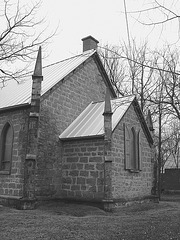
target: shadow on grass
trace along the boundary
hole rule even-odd
[[[107,215],[107,213],[103,210],[95,206],[91,206],[86,204],[74,203],[67,203],[60,201],[61,202],[55,201],[51,201],[47,202],[41,202],[37,208],[38,209],[36,210],[43,211],[58,215],[63,215],[70,216],[81,217],[93,215]]]
[[[180,194],[178,194],[171,192],[173,193],[170,192],[165,194],[163,192],[161,195],[161,201],[165,201],[176,202],[180,202]]]
[[[155,202],[144,203],[138,204],[140,203],[133,204],[129,206],[124,206],[116,208],[111,212],[106,212],[103,210],[95,206],[91,206],[86,204],[71,203],[57,202],[52,201],[50,202],[46,202],[42,203],[38,206],[37,211],[46,212],[57,215],[61,215],[78,217],[93,216],[112,216],[133,215],[134,213],[138,215],[143,214],[149,212],[160,211],[168,209],[172,209],[176,207],[166,202],[154,203]]]
[[[17,214],[18,212],[22,214],[26,213],[31,215],[34,214],[42,214],[53,215],[58,216],[56,215],[69,216],[75,217],[98,216],[126,216],[135,214],[137,215],[146,214],[154,212],[170,210],[177,209],[177,205],[179,209],[180,208],[180,204],[176,202],[170,202],[170,196],[169,198],[169,202],[166,197],[164,202],[164,200],[159,203],[150,202],[148,203],[135,203],[131,205],[125,206],[123,206],[116,208],[111,212],[106,212],[98,207],[80,203],[69,203],[61,201],[43,201],[39,203],[36,209],[32,210],[19,210],[11,208],[0,206],[0,213],[15,213]]]

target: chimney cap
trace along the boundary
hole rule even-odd
[[[98,45],[99,41],[90,35],[81,39],[82,41],[89,40],[90,40],[90,39],[94,41],[95,41]]]

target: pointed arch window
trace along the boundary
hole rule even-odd
[[[141,155],[142,148],[141,143],[141,130],[137,130],[133,127],[130,128],[124,124],[124,135],[125,143],[124,141],[125,147],[125,170],[136,171],[134,172],[142,170],[142,165],[141,160],[142,162]]]
[[[0,171],[3,171],[9,173],[11,168],[12,157],[13,139],[13,129],[10,123],[8,121],[3,128],[1,133],[0,144]]]

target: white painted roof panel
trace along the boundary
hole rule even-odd
[[[91,103],[76,119],[60,136],[60,139],[77,138],[84,137],[99,136],[104,134],[104,119],[103,115],[104,109],[104,102],[97,102],[95,103]],[[127,110],[134,99],[136,97],[132,96],[127,96],[129,97],[125,97],[111,100],[112,112],[113,112],[112,119],[112,126],[113,130],[114,130],[118,123],[122,118]]]
[[[57,83],[79,66],[82,63],[95,53],[95,50],[91,50],[83,53],[82,54],[56,63],[43,68],[43,74],[42,91],[42,95],[48,91],[50,89]],[[5,87],[1,88],[0,89],[0,109],[7,108],[19,105],[30,104],[31,100],[32,78],[30,75],[25,77],[22,83],[18,84],[15,80],[9,81],[7,82]]]

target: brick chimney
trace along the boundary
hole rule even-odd
[[[100,42],[91,36],[88,36],[82,39],[83,43],[83,52],[94,49],[98,49],[97,48],[98,43]]]

